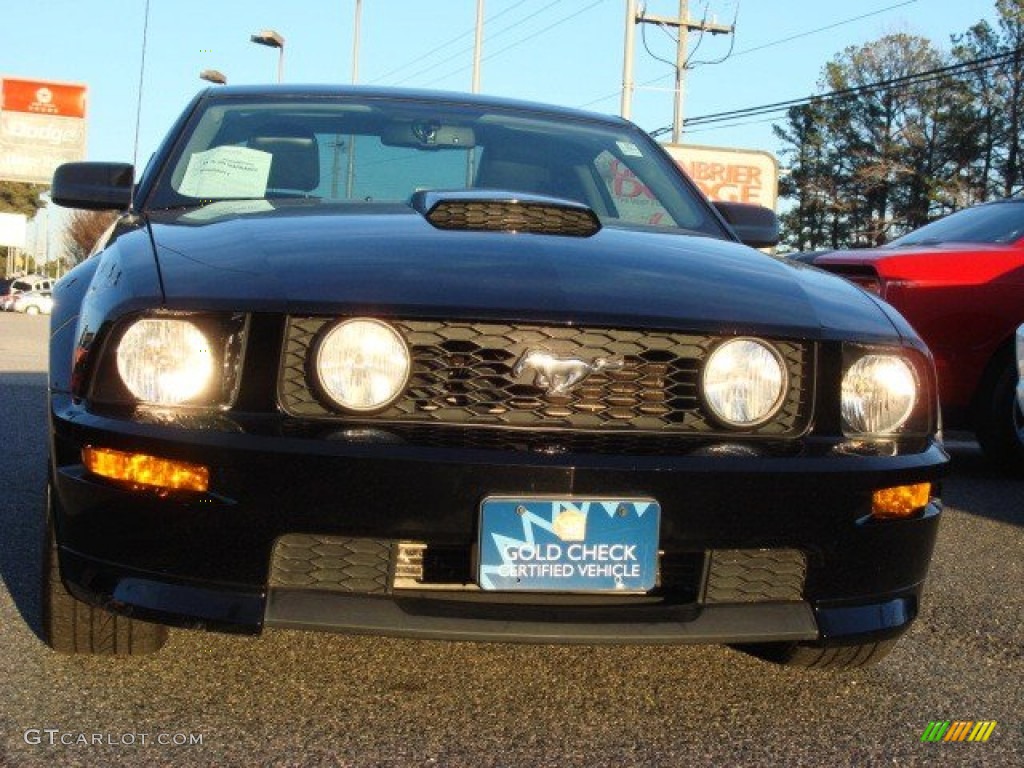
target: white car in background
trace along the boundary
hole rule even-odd
[[[53,306],[53,299],[50,291],[26,291],[16,295],[13,300],[12,309],[17,312],[34,315],[43,314],[51,314]]]

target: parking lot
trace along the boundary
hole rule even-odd
[[[867,671],[825,674],[775,668],[720,647],[596,647],[484,645],[274,631],[252,638],[179,631],[157,656],[125,660],[60,657],[49,652],[40,641],[36,588],[45,457],[45,349],[48,318],[0,314],[0,554],[0,765],[367,765],[510,766],[1021,765],[1024,761],[1022,706],[1024,594],[1024,480],[1002,477],[988,468],[971,441],[951,442],[954,465],[943,491],[947,505],[922,613],[914,628],[888,659]],[[931,721],[997,721],[987,743],[923,743],[921,737]]]

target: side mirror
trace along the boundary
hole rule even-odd
[[[712,203],[743,243],[756,248],[775,246],[780,241],[779,220],[773,211],[765,207],[754,204],[733,202],[716,201]]]
[[[130,206],[134,174],[133,165],[122,163],[75,162],[60,165],[54,173],[50,195],[55,204],[66,207],[99,210],[106,209],[124,210]]]

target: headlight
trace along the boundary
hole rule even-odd
[[[847,370],[842,383],[841,410],[844,423],[848,430],[855,433],[874,434],[893,433],[905,424],[911,415],[918,398],[918,384],[912,366],[900,356],[883,354],[867,354],[859,359]]]
[[[765,342],[748,338],[738,338],[720,345],[709,357],[704,368],[702,380],[704,398],[716,418],[727,426],[749,428],[765,422],[777,413],[782,404],[787,386],[787,373],[779,354]]]
[[[132,395],[142,402],[163,405],[176,405],[190,402],[209,389],[214,373],[214,355],[208,339],[197,326],[186,320],[171,318],[149,318],[136,321],[123,335],[117,347],[116,359],[118,372],[123,382]]]
[[[410,354],[404,341],[397,331],[387,324],[371,319],[351,319],[333,326],[321,339],[315,354],[315,373],[322,392],[335,404],[347,410],[362,412],[374,411],[384,407],[396,399],[405,387],[410,373]]]

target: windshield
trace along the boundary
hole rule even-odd
[[[224,200],[272,201],[297,198],[326,202],[405,203],[418,190],[486,189],[538,194],[581,202],[592,208],[604,224],[681,229],[722,237],[726,235],[704,201],[681,179],[679,170],[634,126],[564,118],[527,110],[487,109],[442,101],[344,97],[262,98],[228,97],[210,100],[191,120],[145,204],[148,209],[203,205]]]
[[[937,244],[952,242],[973,243],[1010,244],[1024,236],[1024,202],[1019,202],[982,205],[961,210],[927,225],[891,242],[887,247],[900,247]]]

